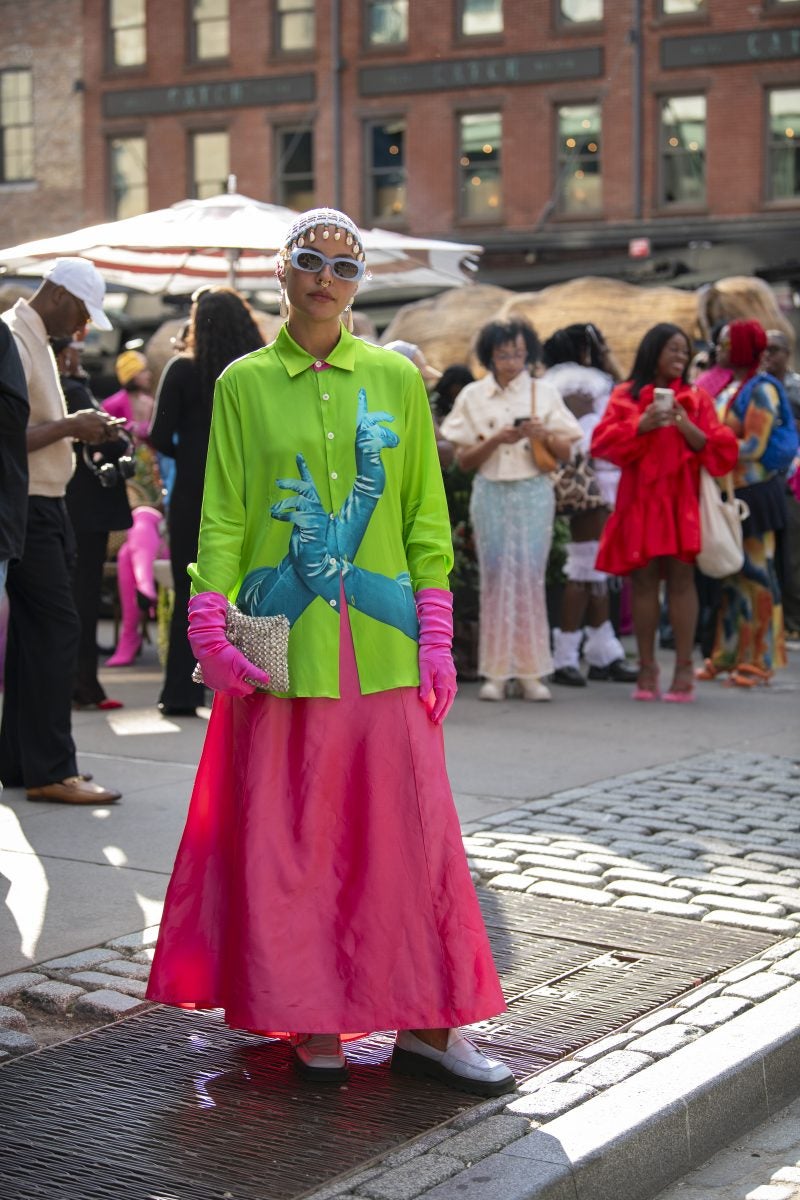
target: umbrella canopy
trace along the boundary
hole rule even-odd
[[[38,276],[59,256],[80,256],[94,263],[108,282],[154,293],[185,294],[204,284],[229,283],[244,291],[277,291],[273,259],[297,213],[290,209],[263,203],[233,192],[201,200],[186,200],[164,209],[0,250],[0,265],[9,274]],[[362,231],[371,279],[363,281],[361,290],[375,296],[401,288],[410,291],[432,291],[465,283],[468,277],[464,270],[474,269],[481,246],[410,237],[378,229]]]

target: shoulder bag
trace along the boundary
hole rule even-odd
[[[696,566],[705,575],[711,578],[722,578],[736,574],[741,570],[744,562],[742,523],[750,515],[746,502],[735,497],[732,478],[730,474],[721,480],[723,492],[715,480],[705,468],[701,468],[699,501],[701,540],[701,549],[696,559]]]
[[[542,474],[549,474],[555,471],[558,465],[558,460],[550,452],[540,440],[531,438],[529,443],[536,467]],[[536,418],[536,380],[531,376],[531,417]]]

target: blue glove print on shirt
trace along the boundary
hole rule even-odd
[[[416,640],[418,625],[410,578],[405,572],[394,580],[356,567],[352,561],[358,551],[375,508],[385,488],[385,471],[381,457],[382,450],[399,446],[399,436],[381,423],[395,419],[386,412],[369,413],[365,389],[359,390],[355,445],[356,479],[349,495],[334,520],[323,508],[314,480],[302,455],[296,456],[300,479],[277,479],[278,487],[296,493],[272,505],[271,517],[293,523],[288,555],[277,568],[262,568],[247,574],[236,602],[243,611],[256,615],[285,614],[292,625],[317,595],[338,610],[342,580],[351,603],[376,619],[394,626]]]

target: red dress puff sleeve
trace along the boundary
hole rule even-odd
[[[694,452],[674,425],[641,434],[637,433],[640,416],[652,401],[653,385],[646,385],[636,399],[631,395],[629,382],[616,387],[592,438],[592,454],[617,464],[622,470],[615,509],[603,530],[596,567],[611,574],[624,575],[643,567],[655,557],[676,557],[685,562],[693,562],[700,548],[699,497],[700,466],[705,467],[713,476],[725,475],[735,464],[739,452],[735,435],[717,419],[712,400],[704,391],[675,380],[672,385],[677,401],[707,438],[702,451]]]

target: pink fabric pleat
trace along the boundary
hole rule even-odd
[[[414,687],[361,696],[349,625],[343,604],[340,646],[340,699],[216,696],[185,827],[169,888],[147,998],[184,1007],[222,1008],[230,1026],[279,1036],[295,1032],[336,1032],[355,1035],[382,1029],[452,1027],[477,1022],[506,1009],[466,859],[446,771],[442,730],[431,723]]]

